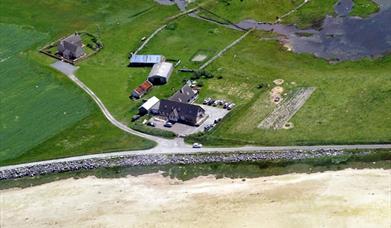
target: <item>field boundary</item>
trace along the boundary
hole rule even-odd
[[[97,49],[92,52],[92,53],[81,56],[81,57],[74,60],[69,60],[61,56],[54,54],[53,54],[48,50],[51,48],[56,47],[59,42],[69,36],[70,35],[68,35],[61,37],[55,41],[54,41],[43,47],[38,51],[50,57],[69,63],[73,65],[78,62],[82,60],[90,57],[96,54],[104,47],[101,41],[94,35],[88,32],[82,31],[79,32],[75,32],[75,34],[84,35],[90,36],[91,37],[97,41],[95,42],[93,42],[97,45]]]
[[[200,67],[199,70],[201,70],[205,68],[213,62],[220,57],[227,51],[237,44],[241,41],[253,31],[254,31],[254,29],[250,29],[244,34],[236,40],[234,41],[222,50],[209,60]]]

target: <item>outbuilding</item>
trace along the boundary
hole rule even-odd
[[[148,77],[148,79],[151,83],[155,85],[159,85],[167,83],[171,74],[172,74],[174,67],[172,63],[166,62],[161,62],[163,63],[158,63],[153,65],[152,69]]]
[[[152,66],[155,64],[160,63],[165,61],[165,57],[161,55],[132,55],[130,59],[130,66],[138,67],[139,65],[140,67],[147,66]]]
[[[142,97],[145,94],[152,89],[153,86],[151,82],[147,81],[144,81],[144,82],[132,91],[130,98],[134,98],[138,99]]]
[[[158,112],[159,106],[159,99],[156,97],[154,96],[149,99],[143,104],[139,107],[139,113],[142,115],[150,113],[155,114]]]

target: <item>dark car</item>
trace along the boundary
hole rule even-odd
[[[170,128],[174,125],[170,122],[166,122],[164,125],[164,127]]]
[[[151,127],[155,127],[155,124],[153,122],[149,121],[148,123],[147,121],[147,125]]]
[[[139,115],[135,115],[133,116],[131,121],[133,122],[137,120],[142,116]]]

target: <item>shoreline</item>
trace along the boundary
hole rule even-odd
[[[138,154],[104,158],[93,158],[70,161],[52,161],[48,163],[32,165],[0,170],[0,180],[8,180],[41,175],[67,172],[85,170],[91,170],[101,168],[130,167],[136,167],[160,165],[191,165],[211,163],[234,163],[245,162],[268,161],[297,161],[306,159],[329,158],[347,155],[353,155],[364,156],[370,154],[370,152],[360,152],[356,153],[346,152],[342,150],[330,149],[321,149],[317,150],[305,151],[301,150],[273,151],[243,152],[217,153],[212,152],[196,154],[156,154],[142,155]]]
[[[292,160],[292,161],[325,157],[333,157],[347,154],[341,150],[329,149],[321,149],[319,150],[305,151],[301,150],[277,151],[240,152],[228,153],[214,153],[214,152],[195,154],[161,154],[139,155],[139,154],[105,158],[94,158],[71,161],[53,161],[49,163],[26,166],[0,170],[0,180],[6,180],[15,179],[23,177],[31,177],[41,175],[58,173],[82,170],[89,170],[101,168],[127,167],[161,165],[181,165],[194,164],[217,163],[234,163],[250,161]]]
[[[187,181],[182,181],[157,173],[110,179],[99,178],[91,176],[79,179],[69,178],[23,189],[17,188],[2,190],[0,192],[4,197],[3,205],[4,209],[2,227],[42,227],[61,226],[65,227],[86,226],[119,226],[150,227],[157,223],[162,227],[178,227],[178,225],[193,227],[236,227],[240,226],[255,227],[259,226],[282,227],[344,226],[348,227],[365,226],[388,227],[391,221],[389,217],[390,209],[390,186],[388,182],[391,174],[391,170],[377,169],[347,169],[338,171],[329,171],[309,174],[299,173],[245,179],[239,178],[217,178],[211,175],[198,177]],[[283,213],[286,219],[280,219]]]

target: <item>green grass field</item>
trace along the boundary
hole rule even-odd
[[[263,22],[275,22],[277,18],[285,14],[294,9],[304,1],[302,0],[265,0],[261,1],[257,0],[249,0],[245,1],[235,0],[211,0],[204,2],[204,7],[221,17],[236,23],[246,19],[251,19]],[[332,15],[334,14],[334,6],[337,0],[312,0],[298,10],[294,12],[282,20],[282,23],[287,24],[296,24],[297,26],[302,28],[307,27],[318,27],[323,19],[327,14]]]
[[[89,1],[41,1],[3,0],[0,12],[0,54],[1,102],[2,106],[0,140],[0,165],[103,152],[149,148],[155,143],[124,133],[106,120],[89,97],[62,75],[48,67],[54,60],[37,52],[37,48],[75,31],[87,31],[98,36],[105,46],[98,54],[80,62],[76,75],[97,94],[116,118],[128,125],[142,101],[130,101],[128,97],[131,90],[147,78],[150,68],[128,68],[128,55],[141,44],[141,38],[145,37],[166,22],[167,17],[180,13],[175,6],[160,6],[151,0],[147,1]],[[273,37],[272,33],[254,32],[206,69],[216,76],[208,80],[204,79],[199,101],[206,97],[224,98],[239,104],[216,129],[206,135],[193,136],[188,140],[199,141],[209,145],[239,145],[248,144],[271,145],[373,143],[390,142],[391,121],[387,109],[390,105],[391,71],[391,60],[390,56],[375,60],[363,60],[332,65],[323,60],[307,55],[299,55],[288,52],[275,41],[263,41],[263,37]],[[197,53],[206,54],[209,58],[243,34],[243,33],[189,17],[181,17],[156,36],[140,53],[151,54],[162,54],[171,59],[181,60],[180,68],[198,68],[201,64],[190,61]],[[315,86],[317,90],[306,104],[293,118],[294,128],[289,130],[262,130],[255,127],[274,107],[269,100],[269,92],[272,87],[272,81],[278,78],[285,79],[284,89],[288,92],[298,87]],[[205,7],[220,15],[235,22],[248,18],[264,21],[274,21],[277,14],[281,15],[298,5],[301,1],[280,0],[278,5],[275,1],[231,1],[211,1]],[[316,26],[326,14],[332,14],[336,0],[327,1],[313,0],[307,5],[283,20],[283,22],[296,24],[301,27]],[[155,87],[145,98],[152,96],[167,98],[176,91],[191,74],[174,72],[167,85]],[[256,88],[261,84],[265,86],[260,89]]]
[[[283,15],[293,9],[303,1],[301,0],[261,0],[263,1],[255,0],[247,0],[243,1],[239,0],[210,0],[205,2],[205,8],[222,17],[236,23],[246,19],[253,19],[259,21],[270,22],[274,22],[279,16]]]
[[[207,82],[201,94],[201,99],[205,96],[211,96],[233,100],[239,105],[222,124],[210,134],[195,138],[199,141],[214,145],[229,144],[233,145],[242,144],[279,145],[314,144],[383,143],[391,141],[389,130],[391,126],[391,118],[388,114],[388,110],[391,100],[391,80],[389,72],[391,72],[391,60],[390,56],[375,60],[363,60],[356,62],[348,62],[332,65],[323,60],[307,55],[301,55],[285,52],[276,41],[260,41],[256,35],[251,35],[208,68],[224,76],[221,80],[214,79]],[[269,91],[273,86],[272,80],[283,78],[286,82],[283,86],[287,92],[297,87],[304,87],[315,86],[317,89],[305,106],[292,118],[295,128],[288,130],[264,130],[256,127],[273,108],[269,98]],[[268,84],[269,88],[257,89],[260,83]]]
[[[2,127],[0,131],[0,165],[10,164],[92,153],[149,148],[155,145],[154,143],[125,133],[111,125],[103,116],[89,97],[58,72],[47,67],[53,60],[36,52],[38,47],[43,45],[71,32],[87,29],[87,25],[95,32],[118,25],[117,20],[128,21],[139,13],[153,8],[155,4],[151,2],[130,1],[125,4],[132,5],[132,9],[124,9],[120,2],[90,1],[73,2],[69,1],[62,2],[50,1],[45,2],[39,1],[3,1],[0,11],[0,54],[1,102],[2,106],[1,117]],[[67,22],[64,18],[71,18]]]

